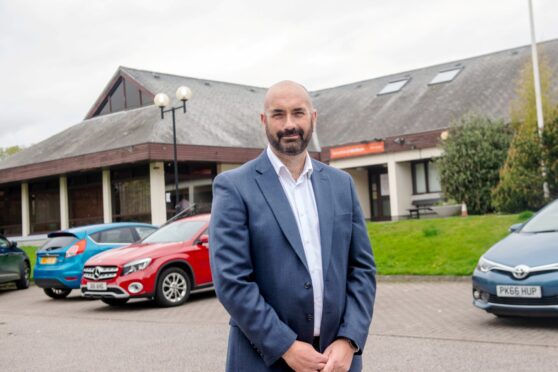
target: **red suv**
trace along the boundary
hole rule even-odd
[[[84,297],[101,299],[105,303],[113,306],[125,304],[130,298],[152,298],[161,306],[177,306],[186,302],[192,289],[199,289],[212,286],[212,279],[210,270],[207,232],[210,216],[206,214],[180,219],[164,226],[141,241],[128,246],[111,250],[93,257],[85,263],[81,284],[81,292]]]

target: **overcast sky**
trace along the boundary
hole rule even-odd
[[[265,87],[283,78],[296,80],[315,90],[520,46],[530,43],[528,8],[528,0],[310,0],[284,0],[276,1],[254,0],[219,1],[215,0],[149,0],[42,1],[32,0],[0,0],[0,147],[37,143],[81,121],[119,65],[135,68]],[[534,0],[537,41],[558,38],[558,6],[555,0]]]

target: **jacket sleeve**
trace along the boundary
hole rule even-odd
[[[240,193],[227,174],[222,174],[215,178],[213,186],[213,198],[210,228],[210,240],[211,266],[213,281],[217,296],[230,315],[233,323],[237,325],[269,366],[279,359],[295,341],[297,337],[296,333],[280,320],[276,312],[265,300],[261,295],[257,284],[252,280],[253,274],[253,269],[250,251],[250,237],[248,225],[248,214],[247,207]]]
[[[357,354],[361,354],[368,335],[369,327],[371,323],[376,290],[376,280],[375,278],[376,268],[369,238],[363,216],[352,179],[350,184],[353,207],[352,208],[352,235],[349,249],[348,272],[346,292],[347,294],[345,310],[337,337],[344,337],[350,339],[358,346],[359,350]]]

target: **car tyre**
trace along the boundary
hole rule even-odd
[[[16,287],[19,289],[26,289],[29,287],[30,283],[31,270],[29,262],[25,261],[24,261],[22,265],[22,268],[20,273],[21,277],[20,278],[16,283]]]
[[[184,304],[187,300],[190,294],[191,286],[191,281],[188,275],[183,269],[176,267],[171,267],[163,271],[158,280],[155,298],[155,301],[159,306],[166,307],[178,306]]]
[[[120,299],[122,298],[102,298],[101,301],[106,304],[110,306],[120,306],[125,305],[128,301],[128,299],[126,298]]]
[[[44,293],[48,296],[54,299],[63,299],[67,297],[71,292],[73,290],[69,289],[51,288],[44,288]]]

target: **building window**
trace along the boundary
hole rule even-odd
[[[435,163],[430,160],[422,160],[420,161],[412,162],[413,194],[423,194],[428,193],[441,192],[441,186],[439,174],[438,170]]]
[[[113,222],[119,222],[128,221],[145,222],[149,223],[151,220],[150,189],[149,170],[148,165],[139,165],[135,167],[115,169],[111,170],[112,201],[113,215]]]
[[[141,105],[141,101],[140,90],[139,90],[132,84],[125,81],[125,87],[126,105],[127,109],[131,109],[140,107]]]
[[[379,95],[394,93],[399,91],[406,85],[409,80],[410,79],[404,79],[400,80],[394,81],[388,83],[378,94]]]
[[[60,204],[59,183],[59,179],[51,179],[51,180],[35,182],[29,184],[30,206],[31,233],[45,233],[60,229]]]
[[[153,104],[153,96],[149,93],[140,89],[133,84],[121,77],[117,81],[97,110],[93,116],[99,116],[120,111],[146,106]]]
[[[19,185],[6,186],[0,189],[0,235],[13,236],[21,235],[22,220],[21,217],[21,186]]]
[[[448,70],[440,71],[433,79],[429,84],[431,85],[436,84],[448,82],[450,82],[461,72],[462,68],[463,67],[458,67],[460,68],[456,68]]]
[[[73,227],[98,223],[103,223],[103,206],[102,183],[102,174],[100,172],[71,175],[67,177],[68,183],[69,220],[69,226]]]
[[[124,83],[122,78],[111,94],[110,98],[111,106],[111,110],[112,112],[116,112],[124,110],[126,106],[125,102],[124,87]]]
[[[203,213],[209,213],[211,209],[212,197],[212,181],[217,172],[215,164],[203,163],[178,163],[179,187],[179,201],[175,200],[174,166],[172,162],[165,163],[165,173],[167,218],[171,218],[175,212],[176,206],[180,201],[184,200],[191,204],[192,203],[196,204],[198,212]]]

